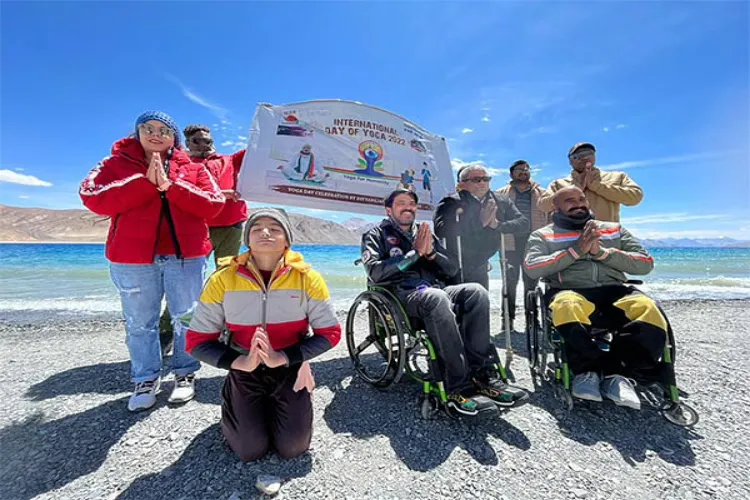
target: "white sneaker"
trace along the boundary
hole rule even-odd
[[[170,403],[185,403],[193,399],[195,395],[194,388],[195,382],[194,383],[195,375],[191,373],[183,376],[175,376],[174,387],[168,401]]]
[[[600,379],[598,374],[594,372],[585,372],[577,375],[574,378],[571,385],[571,390],[573,397],[580,399],[599,402],[602,402],[602,396],[600,392]]]
[[[641,402],[635,390],[634,384],[628,379],[620,375],[611,375],[604,378],[601,384],[601,392],[603,396],[613,401],[616,405],[631,408],[637,410],[641,410]]]
[[[129,411],[134,412],[151,408],[156,402],[156,394],[158,393],[160,386],[160,377],[154,380],[136,383],[134,392],[129,399],[128,406]]]

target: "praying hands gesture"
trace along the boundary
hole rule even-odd
[[[597,226],[595,220],[589,220],[584,227],[578,242],[580,249],[584,254],[587,253],[594,255],[598,254],[600,251],[599,236]]]
[[[487,202],[483,204],[480,215],[482,226],[485,227],[489,226],[494,229],[499,223],[496,216],[497,214],[497,205],[494,197],[490,196]]]
[[[415,236],[413,247],[420,256],[428,256],[433,252],[432,233],[429,224],[423,223],[418,226],[416,238]]]
[[[156,186],[158,190],[165,191],[169,188],[170,184],[159,154],[154,152],[151,157],[150,163],[147,171],[146,178]]]
[[[252,339],[250,352],[246,355],[241,356],[234,360],[231,366],[232,369],[248,372],[253,372],[261,363],[270,368],[274,368],[285,366],[288,362],[287,356],[282,352],[273,349],[267,334],[263,328],[258,327]],[[305,362],[300,366],[294,386],[294,391],[298,392],[303,389],[307,389],[311,394],[315,387],[315,383],[310,366],[308,362]]]

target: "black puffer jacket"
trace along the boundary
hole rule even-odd
[[[361,257],[370,281],[374,283],[386,283],[398,289],[409,290],[422,286],[441,286],[459,271],[456,259],[450,256],[433,235],[433,248],[436,253],[435,258],[431,261],[424,257],[420,257],[413,248],[413,239],[419,225],[415,223],[411,234],[405,232],[390,219],[384,219],[379,226],[373,228],[362,235]]]
[[[472,269],[478,267],[486,267],[489,260],[500,248],[501,233],[521,233],[529,231],[529,221],[515,206],[508,196],[498,194],[491,191],[487,193],[487,197],[492,196],[495,200],[497,207],[496,217],[499,223],[495,229],[482,226],[481,217],[482,203],[468,191],[460,191],[455,194],[444,198],[438,205],[434,218],[435,232],[438,238],[445,239],[448,252],[458,258],[457,236],[461,236],[461,249],[462,265],[467,269]],[[458,222],[456,216],[457,209],[461,209]]]

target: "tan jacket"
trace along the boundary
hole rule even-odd
[[[642,189],[623,172],[607,171],[602,171],[598,168],[594,168],[593,180],[584,192],[589,203],[590,208],[596,219],[601,221],[620,222],[620,204],[628,206],[634,206],[641,202],[643,195]],[[548,188],[540,203],[541,208],[546,212],[553,212],[552,198],[555,192],[565,187],[573,186],[582,187],[581,174],[573,170],[570,176],[553,181]]]
[[[531,205],[532,203],[530,226],[530,233],[545,226],[550,222],[548,214],[541,208],[540,203],[546,192],[537,182],[531,181]],[[512,187],[512,181],[507,185],[496,192],[506,195],[515,203],[517,190]],[[515,235],[511,234],[504,234],[505,246],[506,251],[515,251]],[[523,248],[518,250],[524,251]]]

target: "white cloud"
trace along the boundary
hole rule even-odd
[[[608,127],[603,127],[602,131],[603,129],[603,133],[604,132],[606,133],[610,131],[610,128]]]
[[[481,121],[485,123],[487,123],[491,121],[490,117],[486,116],[484,116]]]
[[[635,226],[647,224],[672,223],[677,223],[700,220],[709,220],[726,219],[730,217],[728,214],[708,214],[700,215],[684,213],[665,213],[631,217],[623,217],[623,224],[627,226]]]
[[[20,172],[22,172],[26,169],[19,167],[15,168],[14,169],[14,170]]]
[[[234,142],[230,140],[228,140],[221,143],[222,148],[223,147],[226,147],[234,145]]]
[[[495,168],[489,167],[482,161],[465,162],[460,159],[451,159],[452,170],[457,171],[464,167],[470,167],[477,166],[485,168],[490,176],[494,176],[500,174],[501,172],[500,170]]]
[[[226,124],[230,123],[226,119],[228,112],[228,110],[211,102],[194,92],[183,84],[178,78],[168,73],[165,73],[165,77],[170,81],[179,86],[184,96],[196,104],[205,108],[214,114],[218,118],[220,119],[222,124]]]
[[[620,162],[620,163],[605,165],[598,165],[601,170],[622,170],[632,168],[661,165],[684,163],[700,160],[706,160],[722,156],[728,153],[727,151],[719,151],[715,152],[708,152],[693,154],[687,154],[660,158]]]
[[[238,140],[243,141],[247,141],[248,139],[247,137],[240,135],[237,136]]]
[[[463,129],[462,129],[461,133],[464,134],[472,133],[474,130],[470,128],[465,128]]]
[[[618,130],[626,128],[628,126],[625,124],[617,124],[616,126],[616,130],[617,128]]]
[[[23,199],[30,199],[31,197],[32,196],[24,195],[19,195],[18,198]]]
[[[40,179],[32,175],[20,174],[11,170],[3,169],[0,172],[0,182],[30,186],[41,187],[49,187],[54,184]]]

